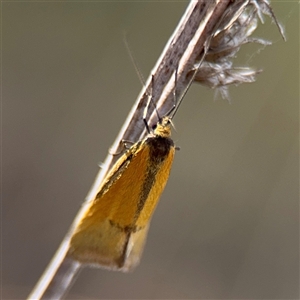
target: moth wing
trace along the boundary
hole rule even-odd
[[[146,240],[149,227],[149,224],[143,228],[136,232],[131,234],[129,242],[128,253],[124,265],[121,269],[121,270],[125,272],[133,270],[139,263],[141,258]]]

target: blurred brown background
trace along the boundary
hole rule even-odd
[[[276,28],[269,20],[253,34],[273,40],[274,45],[261,51],[258,45],[245,45],[237,60],[237,65],[244,64],[264,69],[256,83],[230,88],[232,105],[218,97],[214,102],[214,92],[198,85],[193,85],[175,119],[177,132],[172,136],[181,150],[177,153],[169,182],[153,219],[141,264],[133,273],[127,274],[96,269],[84,269],[68,295],[68,299],[157,299],[161,298],[184,299],[295,299],[299,297],[299,111],[299,11],[297,2],[273,2],[274,12],[286,29],[288,41],[284,44]],[[127,33],[128,41],[143,74],[147,77],[185,9],[188,2],[6,2],[2,3],[2,82],[3,86],[2,189],[3,203],[2,226],[2,287],[3,299],[24,299],[37,281],[60,243],[87,193],[98,170],[98,165],[105,157],[140,90],[141,86],[123,42],[123,31]]]

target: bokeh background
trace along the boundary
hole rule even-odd
[[[284,43],[275,26],[269,20],[253,34],[273,40],[273,46],[265,48],[255,45],[245,45],[235,63],[264,69],[256,83],[230,88],[231,104],[219,97],[214,100],[214,92],[199,85],[193,85],[174,120],[176,128],[173,138],[181,150],[177,153],[169,181],[153,219],[141,264],[133,273],[127,274],[96,269],[84,269],[68,295],[69,299],[297,299],[299,295],[299,31],[299,6],[297,1],[274,1],[273,8],[279,20],[285,27],[288,40]],[[124,31],[136,60],[145,78],[149,74],[185,9],[188,1],[166,2],[71,2],[17,2],[2,2],[2,142],[2,299],[24,299],[37,281],[62,240],[98,172],[98,164],[105,159],[106,155],[141,88],[140,83],[123,42]]]

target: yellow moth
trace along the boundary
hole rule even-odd
[[[88,209],[75,229],[70,241],[70,246],[67,256],[84,264],[94,265],[115,270],[128,271],[137,265],[140,259],[147,234],[150,221],[160,196],[163,191],[169,176],[175,152],[175,147],[173,141],[170,137],[171,133],[171,117],[167,116],[160,119],[151,132],[146,124],[149,133],[146,138],[132,145],[116,162],[102,183],[94,200],[90,202]]]

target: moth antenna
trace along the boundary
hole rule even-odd
[[[132,62],[139,79],[142,86],[145,86],[145,81],[142,73],[133,55],[133,53],[129,45],[126,32],[124,32],[123,35],[123,41],[125,45],[127,51],[129,55],[131,62]]]
[[[173,118],[177,112],[177,111],[183,100],[188,90],[193,82],[198,71],[207,53],[209,46],[209,41],[207,44],[207,41],[204,45],[203,53],[198,63],[197,64],[192,76],[188,84],[184,90],[180,98],[175,106],[171,111],[170,119],[174,119]],[[178,65],[175,71],[175,87],[174,85],[175,94],[176,96],[176,89],[178,73],[178,67],[179,67]]]

